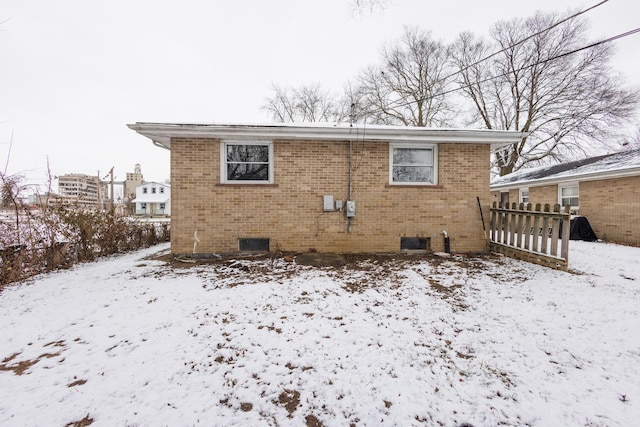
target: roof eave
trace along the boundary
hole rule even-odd
[[[276,139],[299,140],[349,140],[354,139],[372,141],[407,142],[462,143],[475,143],[490,144],[492,150],[520,141],[525,134],[515,131],[474,130],[460,129],[439,129],[408,127],[383,127],[358,125],[350,126],[318,126],[287,124],[277,125],[239,125],[143,123],[138,122],[127,126],[131,129],[148,138],[157,146],[171,150],[171,138],[208,138],[242,140],[272,140]]]
[[[632,167],[623,169],[606,171],[598,171],[581,174],[570,175],[555,177],[550,177],[531,180],[522,180],[500,184],[493,184],[490,186],[491,190],[502,190],[535,186],[560,184],[569,182],[584,181],[592,181],[602,179],[611,179],[628,177],[633,176],[640,176],[640,167]]]

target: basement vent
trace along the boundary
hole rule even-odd
[[[239,251],[247,251],[258,252],[269,251],[269,238],[238,238],[239,246]]]
[[[430,250],[430,238],[410,237],[401,237],[400,248],[402,250]]]

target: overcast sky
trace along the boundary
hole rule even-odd
[[[478,1],[390,0],[385,10],[362,14],[351,13],[351,0],[241,0],[237,1],[203,0],[166,1],[162,0],[1,0],[0,11],[0,171],[10,173],[25,173],[28,183],[46,183],[47,156],[54,174],[79,173],[105,175],[112,166],[119,181],[139,162],[147,181],[163,181],[169,177],[169,154],[125,126],[136,121],[208,123],[269,122],[269,117],[259,108],[271,93],[271,83],[287,86],[318,82],[325,88],[337,92],[364,67],[377,61],[382,44],[400,38],[406,25],[431,30],[434,37],[450,43],[462,30],[484,35],[497,20],[531,16],[536,10],[563,12],[584,9],[600,1],[539,0],[535,1],[493,0]],[[640,27],[640,3],[636,0],[611,0],[587,14],[591,24],[593,41]],[[640,33],[615,42],[617,53],[613,66],[626,75],[629,83],[640,87]]]

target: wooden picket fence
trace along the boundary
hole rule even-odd
[[[568,266],[568,257],[570,226],[570,220],[569,205],[562,210],[559,204],[554,205],[552,212],[549,204],[542,205],[537,203],[532,210],[532,203],[520,204],[512,203],[511,208],[495,201],[491,209],[490,230],[490,250],[515,258],[558,269],[566,270]]]

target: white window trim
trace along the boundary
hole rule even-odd
[[[438,144],[411,143],[389,143],[389,185],[400,186],[433,186],[438,185]],[[433,151],[432,182],[393,182],[393,152],[394,148],[413,148],[432,149]]]
[[[529,203],[530,201],[530,198],[529,187],[521,187],[523,188],[519,188],[519,203]],[[527,197],[529,200],[526,202],[523,201],[523,193],[526,192],[527,192]]]
[[[557,189],[558,187],[558,203],[562,208],[562,189],[572,187],[577,187],[578,189],[578,200],[580,200],[580,189],[579,182],[570,182],[568,183],[558,184]],[[571,205],[570,207],[571,211],[577,211],[579,210],[579,206],[580,205],[576,206]]]
[[[226,141],[222,141],[220,147],[220,158],[221,184],[252,185],[258,184],[261,185],[274,184],[274,156],[273,141],[267,141],[263,142],[253,141],[228,140]],[[227,163],[226,161],[227,145],[268,145],[269,163],[269,175],[268,180],[227,180]]]

